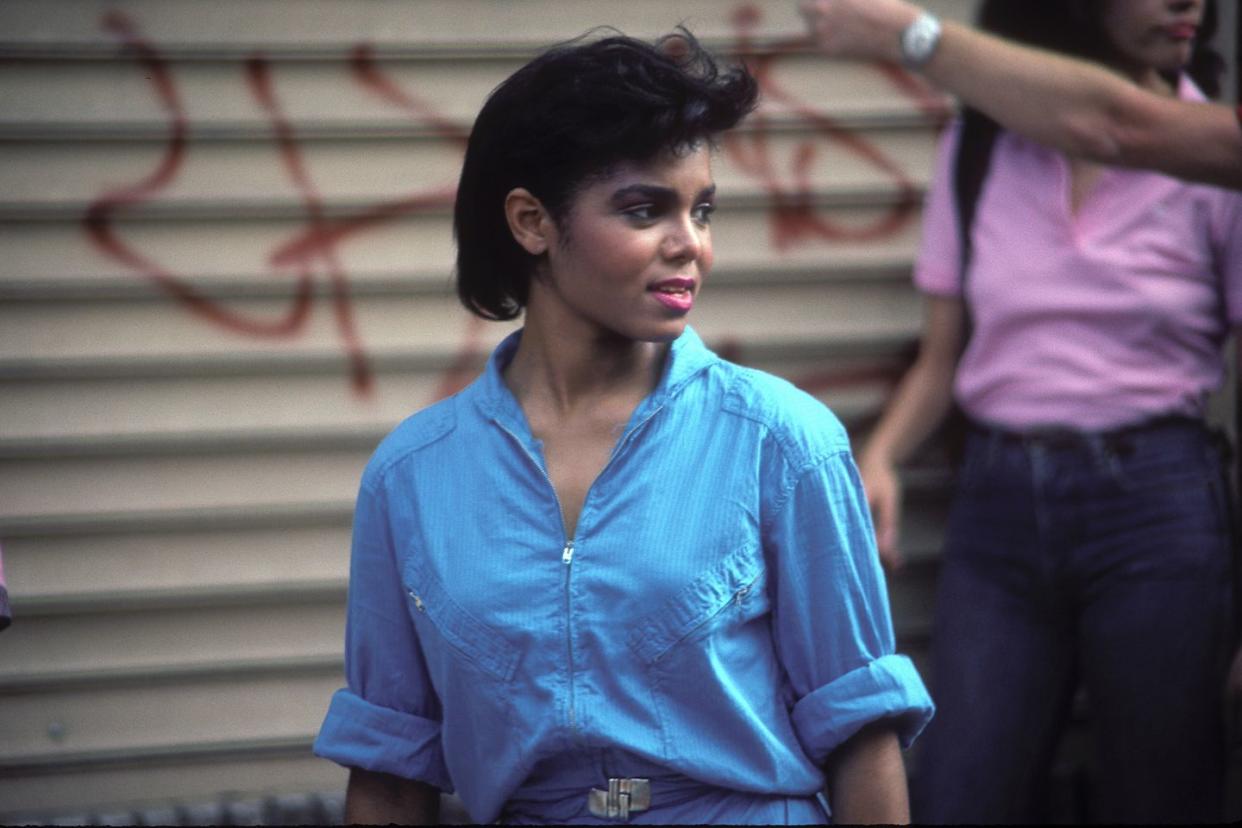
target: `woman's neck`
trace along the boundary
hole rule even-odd
[[[1137,66],[1130,65],[1114,67],[1117,72],[1140,88],[1158,95],[1166,97],[1175,97],[1177,91],[1175,86],[1170,83],[1157,67],[1145,66]]]
[[[637,402],[648,395],[658,382],[669,345],[637,341],[586,330],[584,325],[552,325],[528,314],[519,347],[504,373],[505,382],[520,403],[538,402],[541,408],[549,407],[561,414],[570,414],[587,406],[595,406],[601,399],[622,397]]]

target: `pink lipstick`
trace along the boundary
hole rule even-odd
[[[1186,23],[1172,24],[1164,27],[1164,31],[1167,36],[1174,40],[1183,41],[1193,40],[1197,34],[1197,28],[1194,24]]]
[[[686,313],[693,307],[695,280],[687,278],[673,278],[660,281],[650,286],[648,290],[654,297],[658,301],[666,307],[679,313]]]

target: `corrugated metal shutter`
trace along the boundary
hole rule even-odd
[[[716,225],[717,267],[694,324],[725,355],[790,377],[826,400],[855,429],[864,427],[888,392],[921,323],[908,275],[942,102],[898,72],[821,61],[798,46],[802,28],[792,1],[736,3],[713,0],[219,0],[210,4],[176,0],[7,0],[0,9],[0,528],[17,622],[0,637],[0,817],[315,790],[340,790],[343,772],[310,756],[309,745],[340,672],[349,518],[357,477],[373,445],[397,420],[469,379],[508,326],[476,323],[457,307],[450,286],[449,207],[464,135],[486,92],[541,46],[605,23],[648,37],[684,22],[721,51],[745,53],[764,78],[765,109],[723,145],[717,168],[723,206]],[[944,475],[931,461],[910,473],[909,571],[892,584],[904,648],[923,658]],[[964,18],[969,0],[940,0],[937,12]]]

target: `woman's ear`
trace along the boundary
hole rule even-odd
[[[507,194],[504,205],[507,222],[514,239],[531,255],[538,256],[546,252],[551,245],[554,225],[549,215],[539,199],[524,188],[519,187],[512,190]]]

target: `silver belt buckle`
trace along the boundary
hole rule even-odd
[[[649,780],[644,778],[609,778],[608,791],[592,788],[588,795],[588,806],[592,815],[602,818],[628,821],[630,813],[649,809],[651,804],[651,790]]]

